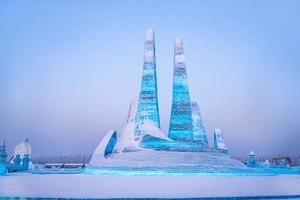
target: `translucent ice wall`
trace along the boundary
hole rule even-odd
[[[4,140],[0,140],[0,164],[2,163],[6,163],[7,161],[6,145],[6,144]]]
[[[225,143],[222,130],[220,129],[214,129],[214,151],[224,153],[228,153],[228,150],[225,144]]]
[[[175,40],[174,57],[174,61],[173,84],[173,94],[171,115],[170,122],[169,131],[169,135],[168,135],[171,139],[183,141],[193,141],[193,132],[191,110],[190,97],[187,77],[185,59],[183,45],[182,40],[178,38]]]
[[[146,37],[144,53],[144,60],[142,77],[141,90],[140,89],[138,108],[136,116],[136,124],[146,120],[150,120],[154,122],[157,127],[160,128],[160,121],[158,103],[157,88],[156,65],[155,52],[155,48],[154,29],[151,29],[146,32]],[[136,127],[136,134],[139,135],[139,131]]]
[[[200,142],[200,143],[208,145],[208,142],[206,132],[204,127],[203,122],[200,111],[199,107],[197,103],[198,102],[192,101],[191,106],[192,113],[193,135],[193,140],[196,141]]]

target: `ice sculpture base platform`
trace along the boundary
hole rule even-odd
[[[103,157],[98,159],[94,159],[85,169],[85,173],[90,174],[129,175],[172,175],[203,173],[241,173],[245,174],[262,173],[265,175],[271,175],[273,174],[252,170],[239,161],[231,158],[227,155],[219,153],[203,152],[178,152],[166,151],[146,150],[141,151],[116,153],[114,153],[107,158]]]

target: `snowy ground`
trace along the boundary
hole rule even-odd
[[[114,197],[118,198],[143,197],[169,198],[176,197],[223,197],[268,196],[281,196],[298,195],[300,198],[300,175],[259,176],[107,176],[76,174],[49,174],[45,175],[33,174],[14,174],[0,177],[0,197],[35,197],[88,198],[109,198]]]

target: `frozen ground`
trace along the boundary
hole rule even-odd
[[[0,197],[41,197],[82,198],[109,198],[114,197],[118,198],[143,197],[165,198],[182,197],[235,197],[264,196],[268,197],[273,196],[284,196],[299,195],[294,197],[300,197],[300,175],[259,176],[107,176],[76,174],[50,174],[46,175],[30,174],[14,174],[0,177]]]

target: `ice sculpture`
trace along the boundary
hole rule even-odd
[[[135,135],[135,131],[136,125],[135,121],[139,99],[138,98],[134,98],[136,99],[133,99],[130,105],[126,122],[118,135],[117,139],[116,150],[117,152],[121,152],[125,150],[125,149],[129,151],[137,150],[139,149],[138,145],[140,141],[137,140],[138,136]]]
[[[169,132],[168,136],[172,139],[182,141],[193,141],[193,132],[192,119],[190,99],[186,69],[185,58],[184,53],[183,44],[181,39],[177,38],[175,41],[174,56],[174,61],[173,84],[173,92],[172,105],[171,116],[170,121]]]
[[[174,54],[173,93],[172,106],[168,136],[160,130],[160,123],[158,101],[155,55],[154,30],[151,29],[146,32],[146,37],[142,78],[141,88],[138,97],[131,102],[126,122],[118,134],[114,131],[110,131],[103,139],[95,151],[89,164],[85,170],[85,173],[100,174],[107,169],[120,170],[124,170],[128,173],[145,170],[146,174],[150,170],[166,172],[176,172],[180,171],[185,172],[216,172],[240,169],[249,170],[244,164],[237,160],[230,158],[224,142],[221,130],[215,128],[214,137],[214,151],[208,146],[208,142],[199,107],[196,102],[191,102],[189,92],[185,60],[183,45],[181,39],[177,38],[175,41]]]
[[[0,163],[6,163],[7,161],[7,160],[6,145],[5,140],[0,140]]]
[[[7,162],[6,144],[4,140],[0,140],[0,176],[4,174],[6,172]]]
[[[92,156],[90,163],[92,163],[96,160],[105,158],[112,153],[113,153],[117,140],[117,131],[115,130],[110,130],[103,138],[100,143],[97,147]]]
[[[260,165],[263,167],[270,167],[270,163],[268,159],[264,160],[266,161],[263,161]]]
[[[10,163],[9,170],[9,172],[25,171],[29,169],[31,165],[31,160],[30,162],[31,156],[31,147],[29,143],[29,139],[27,138],[24,142],[17,144],[14,151],[14,155]]]
[[[22,167],[20,155],[15,155],[11,163],[10,162],[10,167],[9,172],[15,172],[22,171]]]
[[[126,122],[121,131],[118,135],[118,139],[116,145],[116,151],[120,153],[120,152],[127,151],[132,151],[143,150],[140,146],[141,141],[142,141],[145,136],[153,138],[158,138],[163,140],[167,140],[171,141],[156,125],[152,120],[145,120],[141,121],[137,124],[135,120],[137,118],[135,117],[137,112],[138,99],[134,99],[131,103],[130,106],[127,119]],[[138,128],[139,133],[137,136],[135,133],[135,128]]]
[[[223,131],[222,133],[221,129],[214,129],[214,150],[217,152],[224,153],[228,153],[228,150],[225,144],[225,142],[223,136]]]
[[[252,151],[251,151],[248,157],[247,164],[248,167],[257,167],[258,165],[256,158],[256,156],[254,152]]]
[[[199,107],[197,103],[198,102],[192,101],[191,106],[192,111],[192,115],[193,133],[193,140],[201,143],[207,146],[208,148],[208,142],[206,132],[203,123]]]
[[[29,143],[29,139],[28,138],[23,142],[22,142],[17,145],[16,146],[14,150],[14,156],[19,155],[20,155],[21,159],[23,159],[23,158],[26,154],[30,156],[31,156],[31,147]]]
[[[141,123],[139,126],[140,130],[144,133],[145,133],[145,136],[151,136],[151,137],[167,141],[173,141],[164,134],[153,122],[154,121],[148,120],[146,120],[142,122]]]
[[[131,103],[129,109],[127,118],[126,123],[127,124],[133,122],[135,122],[137,110],[137,107],[139,102],[139,98],[134,98]]]
[[[142,78],[141,88],[139,96],[139,100],[136,117],[135,116],[136,123],[135,134],[137,135],[141,134],[137,126],[140,122],[145,120],[149,120],[153,121],[158,128],[160,128],[160,122],[158,102],[157,89],[156,65],[155,50],[155,46],[154,29],[151,29],[146,32],[146,37],[144,53],[144,58]]]

